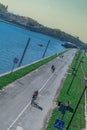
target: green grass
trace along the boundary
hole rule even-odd
[[[68,95],[67,92],[67,91],[72,80],[73,76],[74,75],[67,75],[62,87],[62,88],[59,95],[58,94],[57,102],[60,101],[62,101],[64,103],[68,101],[70,102],[70,105],[73,109],[74,110],[79,99],[82,93],[84,85],[83,84],[83,72],[81,66],[80,66],[75,77],[70,90]],[[80,104],[78,108],[71,124],[69,130],[82,130],[82,128],[85,128],[85,122],[84,107],[84,97],[83,97]],[[61,112],[60,114],[60,110],[59,112],[57,106],[53,111],[49,120],[49,122],[47,126],[46,130],[55,130],[54,125],[55,120],[58,118],[64,121],[65,122],[64,129],[62,130],[66,130],[66,128],[71,118],[72,114],[71,112],[67,111],[66,112],[63,119],[61,119],[62,117]],[[87,72],[87,57],[85,57],[84,60],[86,62],[82,63],[81,64],[85,73]],[[72,72],[72,67],[74,67],[76,60],[76,55],[71,65],[69,70],[68,71],[68,72]],[[82,51],[80,57],[82,57],[84,55]],[[77,62],[76,69],[78,66],[79,62]],[[81,51],[77,52],[80,53],[80,52]]]
[[[10,73],[0,77],[0,89],[1,89],[7,85],[20,78],[33,71],[39,67],[54,59],[65,52],[67,52],[65,51],[63,52],[62,52],[58,54],[56,54],[52,56],[41,60],[35,63],[23,68]]]

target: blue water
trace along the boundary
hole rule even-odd
[[[37,33],[23,29],[3,22],[0,22],[0,74],[7,72],[11,70],[13,65],[13,59],[16,57],[20,60],[25,47],[27,42],[29,38],[31,38],[29,46],[26,52],[22,63],[21,66],[23,66],[27,64],[31,63],[40,59],[41,59],[48,42],[50,39],[50,43],[46,52],[45,57],[50,56],[56,53],[58,53],[66,49],[62,46],[61,45],[63,42],[53,38],[49,36],[44,35],[39,33]],[[43,47],[38,46],[38,44],[43,44]],[[15,68],[19,65],[17,64],[16,63]]]

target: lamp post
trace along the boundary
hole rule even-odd
[[[84,78],[85,84],[85,86],[81,95],[75,109],[71,118],[66,129],[67,130],[69,130],[69,128],[73,119],[76,112],[80,103],[83,96],[87,88],[87,77]]]
[[[24,58],[26,51],[29,45],[31,39],[29,38],[25,47],[22,55],[19,63],[18,67],[20,67]]]
[[[49,40],[46,47],[42,57],[43,59],[48,48],[50,41],[51,40]]]

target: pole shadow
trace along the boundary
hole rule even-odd
[[[77,73],[81,63],[83,63],[82,59],[84,58],[82,56],[81,59],[80,58],[79,63],[77,67],[76,66],[76,70],[74,66],[74,69],[72,75],[73,73],[73,77],[69,86],[67,90],[67,93],[68,95],[72,85]]]

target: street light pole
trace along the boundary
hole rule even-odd
[[[19,68],[21,66],[24,56],[29,45],[31,39],[29,38],[26,45],[21,58],[18,66]]]
[[[50,40],[49,40],[45,50],[43,55],[42,58],[44,58],[46,52],[50,42]]]
[[[83,96],[87,87],[85,87],[83,91],[79,100],[77,104],[73,114],[70,120],[66,129],[67,130],[69,130],[69,128],[73,119],[76,112],[80,103]]]
[[[80,103],[83,96],[87,88],[87,85],[85,85],[84,89],[80,97],[75,109],[73,114],[70,120],[66,129],[67,130],[69,130],[69,128],[73,119],[76,112]],[[87,78],[85,76],[84,81],[85,79],[85,83],[87,83]]]

